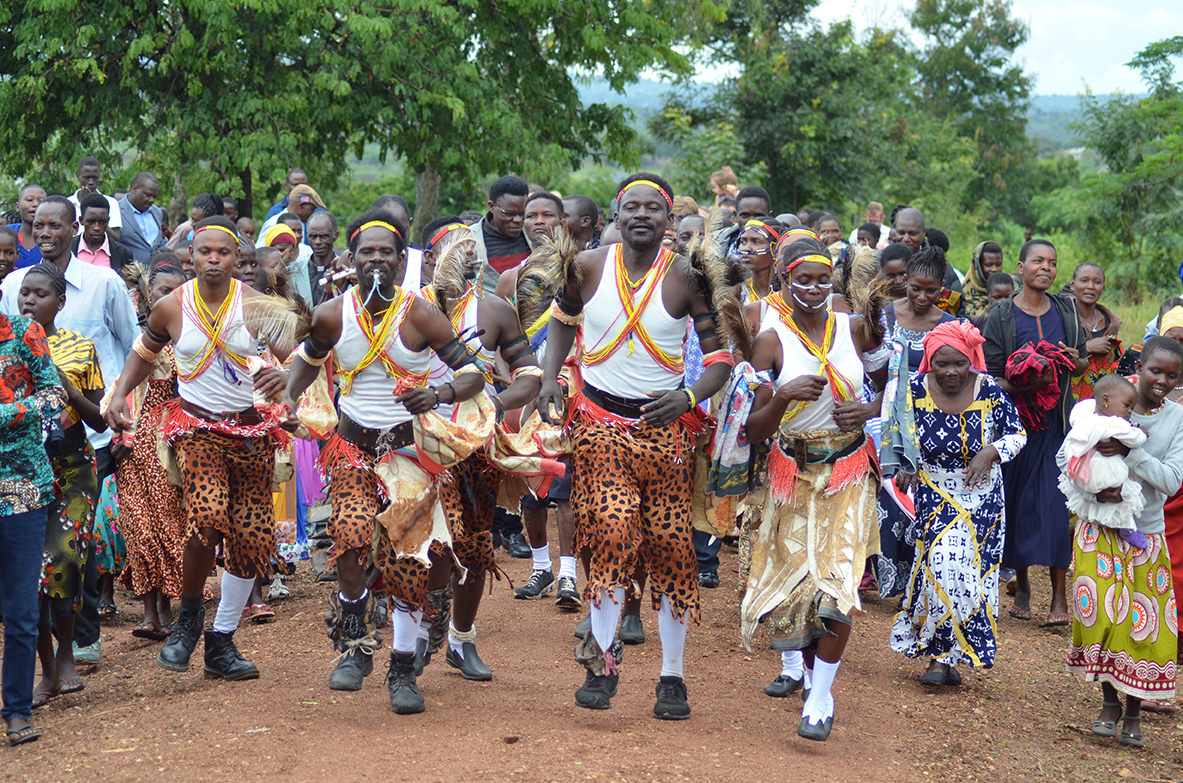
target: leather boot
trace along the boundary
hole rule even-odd
[[[231,681],[257,678],[259,674],[257,667],[245,659],[237,649],[233,641],[233,634],[223,634],[207,628],[204,633],[205,644],[203,672],[211,676]]]
[[[329,679],[329,686],[331,690],[357,691],[362,688],[364,680],[373,670],[373,651],[377,644],[367,608],[367,599],[363,597],[353,601],[341,601],[334,592],[330,597],[330,604],[335,610],[335,623],[330,635],[334,642],[333,649],[341,653],[336,666]]]
[[[415,671],[415,653],[399,653],[392,650],[386,679],[392,710],[397,714],[411,714],[420,713],[425,710],[425,701],[417,687]]]
[[[159,666],[171,671],[184,672],[188,670],[191,656],[196,647],[204,625],[205,609],[198,600],[196,609],[188,611],[184,605],[186,599],[182,599],[182,607],[175,620],[175,628],[162,648],[156,660]]]

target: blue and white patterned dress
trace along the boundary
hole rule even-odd
[[[916,520],[906,537],[915,544],[916,555],[901,611],[897,615],[891,634],[891,648],[910,657],[933,657],[950,667],[962,661],[987,668],[993,664],[996,650],[993,628],[998,612],[998,570],[1005,534],[1003,480],[999,462],[992,465],[987,482],[980,488],[966,488],[963,472],[977,453],[992,444],[1006,463],[1024,447],[1027,437],[1016,408],[991,375],[977,374],[974,400],[962,414],[948,414],[938,408],[929,394],[923,374],[911,379],[920,456],[921,481],[915,492]]]

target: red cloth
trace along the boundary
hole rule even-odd
[[[987,372],[982,346],[984,339],[979,330],[968,321],[958,320],[941,323],[926,334],[923,340],[923,356],[919,369],[919,373],[928,373],[931,368],[930,362],[933,356],[942,347],[952,347],[970,360],[972,368],[979,373]]]
[[[1167,500],[1164,507],[1165,530],[1164,535],[1166,541],[1171,563],[1173,583],[1177,602],[1183,594],[1183,489]]]
[[[1057,405],[1061,395],[1059,380],[1062,372],[1071,372],[1075,365],[1064,351],[1043,339],[1036,343],[1028,342],[1013,353],[1008,359],[1005,370],[1005,378],[1017,386],[1026,386],[1046,373],[1050,367],[1052,381],[1037,392],[1013,395],[1013,400],[1025,427],[1032,431],[1042,431],[1047,429],[1046,423],[1047,413]]]

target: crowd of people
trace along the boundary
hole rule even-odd
[[[960,686],[965,668],[994,665],[1001,595],[1012,595],[1011,618],[1032,620],[1031,566],[1047,567],[1052,589],[1044,626],[1072,626],[1066,668],[1102,685],[1102,707],[1091,731],[1140,748],[1142,709],[1173,710],[1177,651],[1176,589],[1183,577],[1183,299],[1167,299],[1142,344],[1121,350],[1119,317],[1103,304],[1104,269],[1086,261],[1057,293],[1057,249],[1046,239],[1028,239],[1011,274],[999,242],[979,243],[962,273],[949,262],[949,239],[916,208],[872,203],[849,234],[832,211],[778,212],[762,187],[741,187],[729,168],[711,175],[715,204],[702,207],[650,172],[624,178],[610,206],[503,177],[490,184],[486,209],[431,220],[414,248],[408,202],[387,194],[343,228],[299,168],[288,173],[284,196],[258,225],[221,194],[197,195],[188,220],[170,232],[152,173],[137,173],[128,190],[103,195],[99,161],[83,158],[73,195],[26,185],[0,238],[0,427],[0,591],[4,621],[3,710],[10,745],[38,739],[32,710],[86,685],[76,665],[101,659],[100,624],[114,615],[116,581],[144,605],[133,636],[158,642],[157,665],[185,673],[200,644],[204,674],[232,681],[260,676],[233,641],[241,620],[266,620],[295,563],[320,548],[319,575],[335,582],[325,615],[334,663],[329,689],[360,691],[391,629],[386,684],[395,714],[425,711],[417,679],[436,654],[471,681],[493,678],[478,652],[476,622],[497,547],[532,562],[531,576],[513,594],[588,613],[576,630],[577,706],[609,710],[621,681],[624,645],[642,642],[641,594],[648,585],[662,652],[653,715],[679,721],[692,714],[683,672],[687,624],[700,622],[699,589],[719,587],[719,544],[730,537],[740,549],[740,638],[749,650],[762,628],[782,667],[763,692],[778,699],[802,692],[801,738],[825,741],[835,722],[833,684],[865,593],[899,601],[889,648],[927,663],[918,681],[936,688]],[[296,524],[276,519],[273,492],[287,484],[296,495]],[[220,591],[207,623],[208,581],[220,566]],[[557,523],[557,576],[546,529],[551,507]]]

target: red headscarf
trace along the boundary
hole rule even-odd
[[[967,321],[959,320],[941,323],[930,331],[923,339],[923,358],[919,369],[919,373],[927,373],[931,368],[931,359],[940,348],[948,346],[965,355],[970,361],[973,369],[981,373],[987,372],[982,347],[984,339],[978,329]]]

